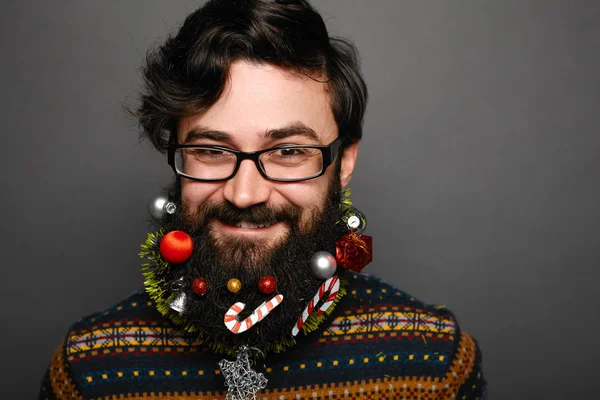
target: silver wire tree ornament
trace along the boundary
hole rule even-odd
[[[226,381],[225,384],[228,388],[228,392],[226,396],[226,400],[246,400],[250,399],[257,400],[257,393],[262,389],[266,388],[268,381],[262,373],[258,373],[251,368],[253,363],[250,359],[252,349],[262,354],[258,349],[243,346],[238,353],[235,361],[230,361],[225,359],[221,360],[218,364]]]

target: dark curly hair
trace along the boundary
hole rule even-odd
[[[330,38],[323,20],[317,11],[306,0],[211,0],[187,17],[177,34],[168,38],[163,45],[148,52],[145,66],[143,70],[144,86],[139,107],[133,113],[138,120],[142,130],[141,135],[149,139],[158,151],[165,152],[177,129],[179,118],[206,110],[218,100],[223,91],[231,64],[235,61],[240,60],[271,64],[327,83],[332,111],[345,145],[360,139],[362,135],[362,122],[367,100],[367,90],[358,65],[356,48],[349,42],[338,38]]]

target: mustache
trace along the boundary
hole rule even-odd
[[[227,201],[221,203],[201,204],[198,208],[194,218],[199,225],[204,225],[212,219],[216,219],[223,223],[230,225],[236,225],[243,221],[263,225],[270,224],[276,222],[284,222],[293,223],[297,221],[301,213],[301,208],[293,204],[288,204],[280,206],[270,206],[267,204],[259,204],[241,209]]]

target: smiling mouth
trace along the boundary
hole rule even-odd
[[[231,225],[233,226],[245,229],[256,229],[269,227],[277,223],[277,221],[273,221],[264,223],[256,223],[248,221],[240,221]]]

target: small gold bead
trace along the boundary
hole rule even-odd
[[[227,284],[227,288],[230,292],[235,293],[239,292],[240,288],[241,290],[242,285],[241,281],[235,278],[231,279],[230,279]]]

